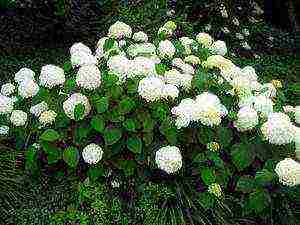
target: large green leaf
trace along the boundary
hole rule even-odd
[[[245,207],[245,211],[249,213],[249,212],[253,211],[257,214],[261,212],[267,207],[269,206],[271,200],[270,199],[269,193],[262,189],[254,192],[249,195],[249,198],[247,202]]]
[[[136,104],[134,100],[130,98],[126,98],[122,100],[121,100],[119,104],[119,110],[121,114],[125,114],[128,113],[133,110],[136,106]]]
[[[124,172],[126,176],[131,176],[133,175],[136,168],[136,164],[135,161],[131,160],[123,160],[119,162],[119,165],[120,167]]]
[[[76,105],[74,111],[74,115],[75,121],[78,121],[82,119],[84,115],[85,110],[85,106],[81,103],[80,103]]]
[[[105,129],[104,133],[104,137],[106,145],[111,145],[115,143],[122,137],[122,133],[121,129],[115,128],[108,128],[106,129]]]
[[[271,183],[275,176],[273,175],[275,174],[266,169],[264,169],[262,170],[257,172],[255,178],[255,182],[256,180],[257,184],[262,185],[263,185],[263,186],[268,184]]]
[[[115,40],[111,38],[107,38],[109,39],[106,39],[104,45],[103,46],[103,50],[106,51],[107,51],[113,48],[114,46]]]
[[[102,116],[97,115],[93,117],[91,121],[91,125],[93,128],[94,129],[99,132],[102,133],[104,131],[105,127],[105,122]]]
[[[255,157],[255,154],[248,145],[244,144],[237,144],[233,146],[233,150],[231,151],[231,155],[233,163],[237,168],[240,172],[241,171],[250,165],[253,161]]]
[[[48,130],[44,131],[40,137],[40,139],[44,141],[53,142],[59,139],[60,137],[59,133],[56,131],[52,129],[46,129]]]
[[[90,167],[88,171],[88,176],[92,179],[90,180],[95,181],[102,176],[104,176],[105,171],[103,167],[102,166],[99,166],[95,167]]]
[[[137,154],[141,153],[142,147],[142,140],[140,138],[134,137],[130,137],[132,138],[128,138],[127,143],[127,148],[132,152]]]
[[[54,145],[48,142],[43,141],[41,144],[43,151],[47,154],[48,164],[52,164],[55,163],[62,158],[62,153],[61,149],[60,149]]]
[[[123,122],[123,126],[126,130],[131,131],[135,131],[136,127],[136,125],[134,119],[130,119],[130,118],[128,119]]]
[[[212,196],[212,195],[207,192],[201,192],[203,193],[199,193],[198,201],[200,204],[205,210],[212,209],[214,205],[215,200]]]
[[[109,106],[109,101],[108,97],[104,97],[97,99],[95,102],[95,106],[97,113],[102,113],[107,111]]]
[[[241,177],[240,177],[237,183],[236,190],[239,191],[243,192],[244,193],[249,193],[254,191],[257,187],[256,183],[253,177],[247,176],[243,176]]]
[[[209,168],[204,168],[200,170],[201,174],[201,177],[203,181],[206,185],[211,185],[209,184],[215,183],[216,179],[216,176],[213,169]]]
[[[225,147],[229,146],[233,138],[233,134],[232,130],[226,127],[222,127],[218,128],[218,133],[219,141],[221,145],[221,146]]]
[[[200,143],[205,145],[213,141],[214,137],[214,133],[212,129],[208,127],[201,126],[197,131],[197,136],[198,140]]]
[[[64,150],[63,154],[63,158],[66,163],[71,167],[76,167],[79,161],[79,153],[77,148],[73,147],[68,147],[68,148]]]

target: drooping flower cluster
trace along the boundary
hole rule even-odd
[[[284,185],[291,186],[295,186],[300,184],[300,163],[295,161],[294,160],[290,158],[287,158],[277,163],[275,170],[275,171],[279,178],[280,183],[281,183]]]
[[[172,174],[176,172],[181,169],[182,165],[182,157],[179,148],[175,146],[167,146],[159,149],[156,153],[155,160],[158,167],[159,168],[162,170],[163,170],[169,174]]]

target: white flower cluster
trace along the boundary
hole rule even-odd
[[[174,107],[171,111],[176,117],[176,126],[179,128],[188,126],[190,122],[195,121],[200,121],[203,125],[210,126],[215,126],[220,124],[222,117],[226,116],[228,112],[224,105],[222,105],[218,97],[215,95],[208,92],[205,92],[197,96],[195,100],[191,99],[183,99],[178,106]]]
[[[81,104],[84,106],[84,110],[83,117],[87,116],[89,113],[91,109],[91,107],[89,101],[87,97],[79,93],[73,93],[63,104],[63,108],[67,116],[71,119],[75,119],[75,115],[74,114],[76,105]]]
[[[100,87],[101,83],[101,73],[99,69],[96,65],[84,65],[86,66],[81,66],[78,71],[76,78],[76,82],[79,87],[84,88],[88,90],[94,90],[99,87]]]
[[[9,127],[5,125],[1,125],[3,126],[0,126],[0,136],[4,136],[8,135],[9,131]]]
[[[93,143],[91,143],[84,148],[82,152],[82,156],[85,162],[89,164],[95,164],[99,162],[102,158],[103,154],[103,151],[101,147]]]
[[[172,35],[175,30],[176,30],[177,26],[173,21],[170,21],[166,22],[163,26],[159,28],[158,33],[158,35],[163,34],[167,37],[173,36]]]
[[[158,100],[162,98],[168,99],[168,97],[172,98],[173,99],[177,97],[179,93],[179,92],[178,88],[174,85],[170,84],[165,84],[163,80],[157,77],[147,77],[139,81],[138,91],[139,95],[143,98],[148,102],[152,102]]]
[[[134,41],[139,42],[146,42],[148,41],[148,37],[147,34],[141,31],[134,33],[132,38],[133,38]]]
[[[279,178],[280,183],[281,183],[284,185],[292,187],[300,184],[300,163],[295,161],[294,160],[290,158],[287,158],[277,163],[275,170],[275,171]]]
[[[119,39],[126,38],[130,38],[132,34],[132,30],[130,26],[122,22],[118,21],[110,27],[108,32],[108,36],[114,38]]]
[[[41,113],[47,110],[48,110],[48,104],[44,101],[41,102],[35,105],[30,108],[30,113],[37,117],[39,117]]]
[[[15,86],[11,83],[6,83],[7,84],[3,84],[1,87],[1,94],[5,96],[9,96],[8,97],[13,94],[15,90]]]
[[[10,120],[13,125],[18,127],[20,126],[24,126],[26,124],[27,118],[27,113],[21,110],[13,110],[10,117]]]
[[[250,106],[245,106],[239,109],[237,116],[237,119],[234,124],[236,128],[240,131],[245,131],[250,130],[255,127],[258,123],[258,115],[256,111]]]
[[[271,144],[280,145],[291,143],[294,139],[295,131],[295,126],[291,123],[290,119],[286,114],[282,113],[272,113],[268,116],[268,120],[262,125],[261,130],[263,135]]]
[[[161,148],[156,152],[155,159],[158,168],[164,171],[169,174],[172,174],[176,172],[181,169],[182,165],[182,157],[179,148],[175,146],[167,146]]]
[[[158,49],[160,58],[172,58],[174,55],[176,51],[176,49],[172,43],[172,42],[168,40],[164,40],[159,43],[159,45]]]
[[[12,112],[14,104],[13,103],[12,99],[4,95],[0,95],[0,115],[3,114],[8,114]]]
[[[63,85],[65,81],[65,77],[64,70],[61,68],[57,66],[53,65],[46,65],[42,67],[40,77],[39,76],[40,84],[43,86],[51,89],[52,87]]]
[[[217,183],[213,183],[211,184],[210,184],[208,188],[208,192],[214,195],[219,198],[223,196],[221,195],[223,195],[221,186]]]
[[[57,115],[57,113],[52,110],[48,110],[43,112],[42,112],[39,117],[39,122],[40,122],[42,126],[50,125],[54,122]]]
[[[80,42],[72,45],[70,49],[71,61],[72,66],[73,68],[80,67],[86,65],[95,65],[97,62],[96,57],[93,56],[92,53],[91,49],[82,43]]]
[[[39,87],[34,78],[35,74],[33,71],[27,68],[21,68],[15,75],[15,80],[18,84],[18,91],[19,95],[23,98],[29,98],[33,97],[38,93],[39,89]]]

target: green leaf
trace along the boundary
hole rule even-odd
[[[105,128],[104,134],[104,138],[106,145],[111,145],[117,142],[122,136],[122,131],[120,129],[116,128],[107,128],[106,130]]]
[[[249,145],[243,144],[237,144],[232,147],[233,149],[231,153],[232,160],[234,165],[236,166],[239,171],[241,171],[250,165],[253,161],[255,157],[255,155],[253,151],[249,147]]]
[[[60,137],[59,133],[56,131],[52,129],[47,129],[47,130],[43,132],[43,133],[40,137],[40,139],[44,141],[53,142],[59,139]]]
[[[25,164],[26,169],[29,170],[36,170],[37,168],[37,161],[38,149],[33,146],[30,146],[27,150],[25,154],[26,159]]]
[[[127,148],[132,152],[138,154],[140,154],[142,149],[142,142],[140,138],[132,137],[130,138],[128,138],[127,143]]]
[[[76,167],[79,161],[79,153],[77,148],[73,147],[68,147],[68,148],[64,150],[63,154],[63,158],[66,163],[71,167]]]
[[[103,167],[97,166],[99,167],[90,167],[88,171],[88,176],[92,179],[90,180],[95,181],[102,176],[104,176],[105,171]]]
[[[197,132],[197,136],[198,140],[200,143],[205,145],[213,141],[214,139],[214,133],[212,129],[208,127],[201,126],[198,130]]]
[[[250,209],[250,211],[253,211],[258,214],[258,213],[262,212],[265,208],[269,206],[271,200],[269,194],[264,190],[257,190],[257,191],[250,194],[249,197],[248,201],[246,205],[246,208]]]
[[[121,114],[125,114],[128,113],[133,110],[136,106],[136,104],[134,100],[130,98],[126,98],[122,100],[121,101],[119,104],[119,110]]]
[[[153,141],[153,132],[146,132],[148,133],[144,133],[143,136],[143,140],[146,146],[149,146]]]
[[[102,116],[96,115],[98,116],[94,116],[91,121],[91,125],[93,128],[94,129],[99,132],[102,133],[104,131],[105,127],[105,122]]]
[[[76,105],[74,111],[74,115],[75,121],[78,121],[82,119],[84,115],[85,110],[85,106],[81,103],[80,103]]]
[[[267,169],[263,169],[263,170],[257,172],[255,178],[255,182],[256,180],[257,184],[262,185],[266,185],[270,183],[271,183],[274,178],[274,174],[268,170]]]
[[[167,66],[165,64],[161,63],[157,64],[155,64],[155,68],[158,75],[164,75],[165,71],[167,70]]]
[[[228,129],[230,128],[225,127],[221,127],[218,129],[218,133],[219,141],[221,145],[221,146],[225,147],[229,146],[233,138],[233,134],[232,130]]]
[[[124,172],[126,176],[131,176],[133,175],[136,168],[136,164],[135,161],[131,160],[123,160],[119,162],[119,164],[121,168]]]
[[[204,168],[200,170],[201,174],[201,177],[203,181],[206,185],[211,185],[209,184],[215,183],[216,179],[216,177],[213,169],[209,168]]]
[[[212,195],[207,192],[203,192],[198,194],[199,195],[198,200],[201,205],[205,210],[212,209],[214,206],[215,200]]]
[[[99,99],[98,98],[95,102],[95,105],[97,113],[103,113],[107,111],[109,106],[109,101],[108,97],[103,97]]]
[[[124,128],[129,131],[135,131],[136,127],[135,122],[133,119],[129,118],[130,119],[125,120],[123,123]]]
[[[257,187],[256,183],[253,177],[247,176],[243,176],[239,178],[238,183],[237,181],[236,191],[240,191],[244,193],[249,193],[254,191]]]
[[[143,121],[144,132],[145,131],[152,131],[155,125],[155,121],[149,116],[150,117],[145,117]]]
[[[111,38],[107,39],[106,38],[105,42],[103,46],[103,50],[106,51],[107,51],[114,47],[115,40]]]
[[[48,163],[51,164],[55,163],[62,158],[62,153],[61,149],[58,148],[54,145],[48,142],[41,142],[41,145],[43,150],[47,155]]]

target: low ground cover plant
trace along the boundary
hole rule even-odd
[[[1,124],[0,129],[1,141],[25,154],[25,169],[33,176],[41,176],[45,173],[61,177],[75,177],[79,182],[78,206],[60,213],[56,212],[51,217],[54,224],[61,224],[61,220],[78,221],[82,224],[231,224],[252,220],[245,217],[253,215],[260,216],[260,224],[270,224],[274,219],[272,212],[280,203],[299,197],[300,171],[300,150],[299,129],[300,115],[299,106],[286,105],[285,91],[282,82],[277,79],[264,81],[252,66],[239,67],[229,59],[226,43],[220,40],[215,40],[207,33],[199,33],[194,37],[176,36],[176,23],[169,21],[159,28],[152,41],[144,31],[137,30],[122,22],[118,21],[109,28],[107,35],[98,41],[94,51],[83,43],[76,43],[70,47],[70,59],[62,68],[55,65],[44,65],[39,72],[25,67],[16,72],[9,81],[1,86],[0,105]],[[281,207],[288,212],[289,208],[287,203]],[[295,222],[291,212],[289,220]],[[88,213],[77,212],[81,209]],[[125,204],[130,210],[126,211]]]

